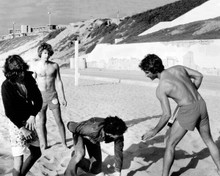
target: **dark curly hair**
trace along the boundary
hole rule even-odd
[[[22,73],[23,72],[27,71],[29,67],[22,58],[18,55],[11,55],[6,58],[6,59],[3,70],[5,77],[11,81],[14,82],[19,78]]]
[[[112,116],[108,116],[104,121],[104,125],[103,128],[106,133],[109,133],[113,135],[122,135],[127,129],[127,127],[124,121],[118,117],[117,116],[113,117]]]
[[[38,48],[38,56],[41,57],[41,55],[43,51],[43,50],[47,50],[49,54],[50,58],[54,53],[54,52],[51,45],[47,43],[44,42],[43,44],[42,42]]]
[[[149,71],[154,74],[159,73],[160,73],[164,70],[164,66],[161,59],[156,55],[154,54],[148,54],[148,55],[144,57],[144,58],[139,65],[139,66],[144,72],[148,72]]]

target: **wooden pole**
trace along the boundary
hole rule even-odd
[[[78,68],[78,40],[75,40],[75,86],[78,86],[79,73]]]

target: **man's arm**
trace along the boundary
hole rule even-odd
[[[171,116],[171,110],[169,100],[167,94],[167,93],[170,89],[170,85],[166,83],[162,83],[162,85],[160,85],[160,86],[157,90],[157,97],[159,100],[161,105],[162,113],[161,117],[158,123],[154,129],[155,129],[156,133],[158,133],[167,123]]]
[[[122,167],[123,161],[123,153],[124,141],[124,137],[121,137],[117,138],[114,142],[114,146],[115,144],[114,148],[115,158],[115,172],[114,176],[120,176],[121,174]]]
[[[156,93],[158,99],[159,99],[161,106],[162,110],[162,114],[158,123],[153,129],[147,132],[142,136],[142,140],[146,140],[151,138],[155,136],[167,123],[168,122],[170,117],[171,117],[171,111],[170,104],[168,99],[167,94],[170,90],[172,85],[168,84],[170,83],[162,82],[158,87]]]
[[[5,111],[6,116],[19,128],[23,127],[24,124],[23,124],[21,119],[20,121],[20,117],[23,117],[22,110],[21,112],[19,107],[20,103],[16,96],[16,92],[15,88],[14,88],[6,81],[2,83],[1,89],[2,99]]]
[[[57,68],[56,81],[58,87],[61,91],[62,101],[62,103],[65,107],[67,104],[67,102],[65,96],[64,90],[63,83],[61,79],[60,72],[58,64],[56,64]]]
[[[190,77],[191,78],[193,79],[193,82],[197,89],[199,89],[199,88],[201,84],[203,79],[203,75],[199,72],[195,70],[191,69],[187,67],[184,67],[187,73]]]

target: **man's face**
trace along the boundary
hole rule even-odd
[[[41,55],[41,59],[47,61],[49,58],[50,57],[49,54],[48,50],[43,50]]]
[[[153,74],[153,73],[149,71],[145,71],[146,76],[150,78],[151,80],[155,80],[153,79],[157,78],[157,74]]]
[[[25,75],[24,71],[22,71],[18,74],[20,75],[18,76],[16,81],[22,83],[24,80],[24,75]]]

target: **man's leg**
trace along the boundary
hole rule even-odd
[[[23,155],[19,156],[14,157],[14,165],[13,172],[13,176],[21,176],[21,172],[23,163]]]
[[[90,168],[90,172],[94,174],[99,174],[103,175],[101,174],[102,172],[102,155],[101,150],[100,143],[96,144],[91,143],[89,140],[85,139],[84,142],[87,148],[91,163]]]
[[[39,123],[39,135],[40,145],[43,150],[47,149],[48,148],[47,137],[46,121],[47,120],[46,117],[46,112],[47,108],[46,107],[44,108],[38,113]]]
[[[66,140],[66,136],[65,129],[63,121],[61,117],[61,112],[60,107],[58,108],[52,110],[52,111],[56,122],[59,129],[59,134],[60,132],[62,142],[65,147],[67,147]]]
[[[84,163],[80,163],[81,159],[82,161],[85,155],[85,148],[83,140],[84,139],[80,136],[78,136],[77,142],[74,147],[75,152],[72,157],[65,171],[64,175],[67,176],[76,176],[77,174],[77,168],[81,166],[78,166],[83,164]]]
[[[220,156],[218,148],[214,141],[213,141],[210,130],[210,126],[209,123],[206,123],[205,125],[197,127],[198,130],[204,142],[208,148],[210,152],[212,158],[217,167],[217,171],[220,176]]]
[[[27,173],[34,164],[40,157],[41,156],[41,152],[40,147],[31,146],[29,147],[30,153],[30,154],[26,160],[25,161],[22,167],[21,171],[22,175],[26,175]]]
[[[162,176],[168,176],[172,165],[174,160],[174,156],[175,148],[176,146],[179,142],[184,136],[186,134],[187,130],[183,129],[180,125],[178,121],[176,120],[172,126],[171,129],[170,134],[167,140],[165,152],[164,157],[163,163],[163,167]]]

